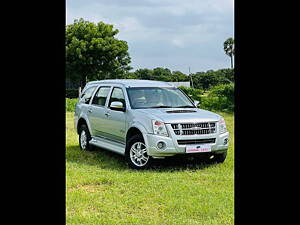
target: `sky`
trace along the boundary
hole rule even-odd
[[[144,68],[152,69],[158,67],[168,68],[172,71],[180,71],[187,74],[189,73],[189,66],[191,73],[206,71],[211,69],[215,70],[230,67],[230,57],[224,54],[223,44],[226,39],[234,36],[234,0],[67,0],[66,17],[66,23],[71,24],[77,19],[81,18],[96,23],[101,21],[112,25],[120,31],[116,36],[118,39],[126,41],[129,47],[129,53],[133,70]]]

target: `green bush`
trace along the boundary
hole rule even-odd
[[[213,87],[207,97],[202,97],[201,106],[201,108],[209,110],[214,110],[218,111],[231,112],[234,110],[234,84],[232,83],[230,84],[224,84],[216,86]]]
[[[79,90],[78,89],[70,88],[71,89],[66,89],[66,96],[64,97],[68,98],[72,98],[70,99],[77,98],[78,98],[79,92]]]
[[[190,88],[183,86],[179,86],[179,87],[183,92],[194,100],[196,100],[200,102],[201,104],[201,96],[204,92],[203,90],[194,88]]]
[[[74,98],[72,99],[66,98],[66,111],[69,112],[74,112],[75,110],[75,106],[78,100],[78,98]]]
[[[201,109],[205,109],[211,111],[231,112],[233,112],[234,108],[234,105],[229,103],[228,104],[227,98],[221,97],[203,97],[202,100],[200,107]]]
[[[216,86],[211,89],[210,94],[212,96],[225,97],[229,100],[228,101],[233,103],[234,101],[234,84],[232,83],[228,84],[223,84]]]

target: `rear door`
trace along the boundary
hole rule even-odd
[[[100,86],[96,92],[87,111],[87,114],[90,122],[90,126],[92,131],[92,136],[104,137],[107,136],[106,133],[105,129],[103,128],[103,124],[105,124],[107,119],[105,115],[105,114],[107,110],[106,105],[109,94],[111,90],[111,86]]]
[[[127,112],[120,111],[113,109],[109,107],[112,102],[115,101],[122,102],[126,110],[126,103],[124,94],[124,90],[120,87],[115,86],[112,90],[108,104],[107,110],[105,115],[107,119],[106,120],[104,125],[104,129],[106,130],[108,138],[121,143],[125,143],[125,138],[126,140],[125,134],[126,118]]]

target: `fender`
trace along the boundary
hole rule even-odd
[[[138,129],[142,134],[145,142],[145,145],[148,146],[148,141],[146,135],[148,133],[149,133],[144,125],[138,121],[134,121],[130,124],[129,125],[127,131],[128,132],[129,129],[133,127]],[[127,133],[125,134],[127,135]]]
[[[86,114],[86,113],[81,112],[81,113],[78,118],[78,122],[81,118],[85,120],[90,134],[92,135],[90,136],[93,136],[93,132],[92,134],[90,123]],[[78,127],[78,123],[77,121],[77,125]]]

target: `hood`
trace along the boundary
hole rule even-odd
[[[197,108],[160,108],[158,109],[137,109],[137,110],[146,114],[148,114],[158,118],[162,121],[166,123],[180,123],[184,122],[188,123],[203,122],[213,121],[217,121],[222,117],[217,114],[206,110],[204,110]]]

